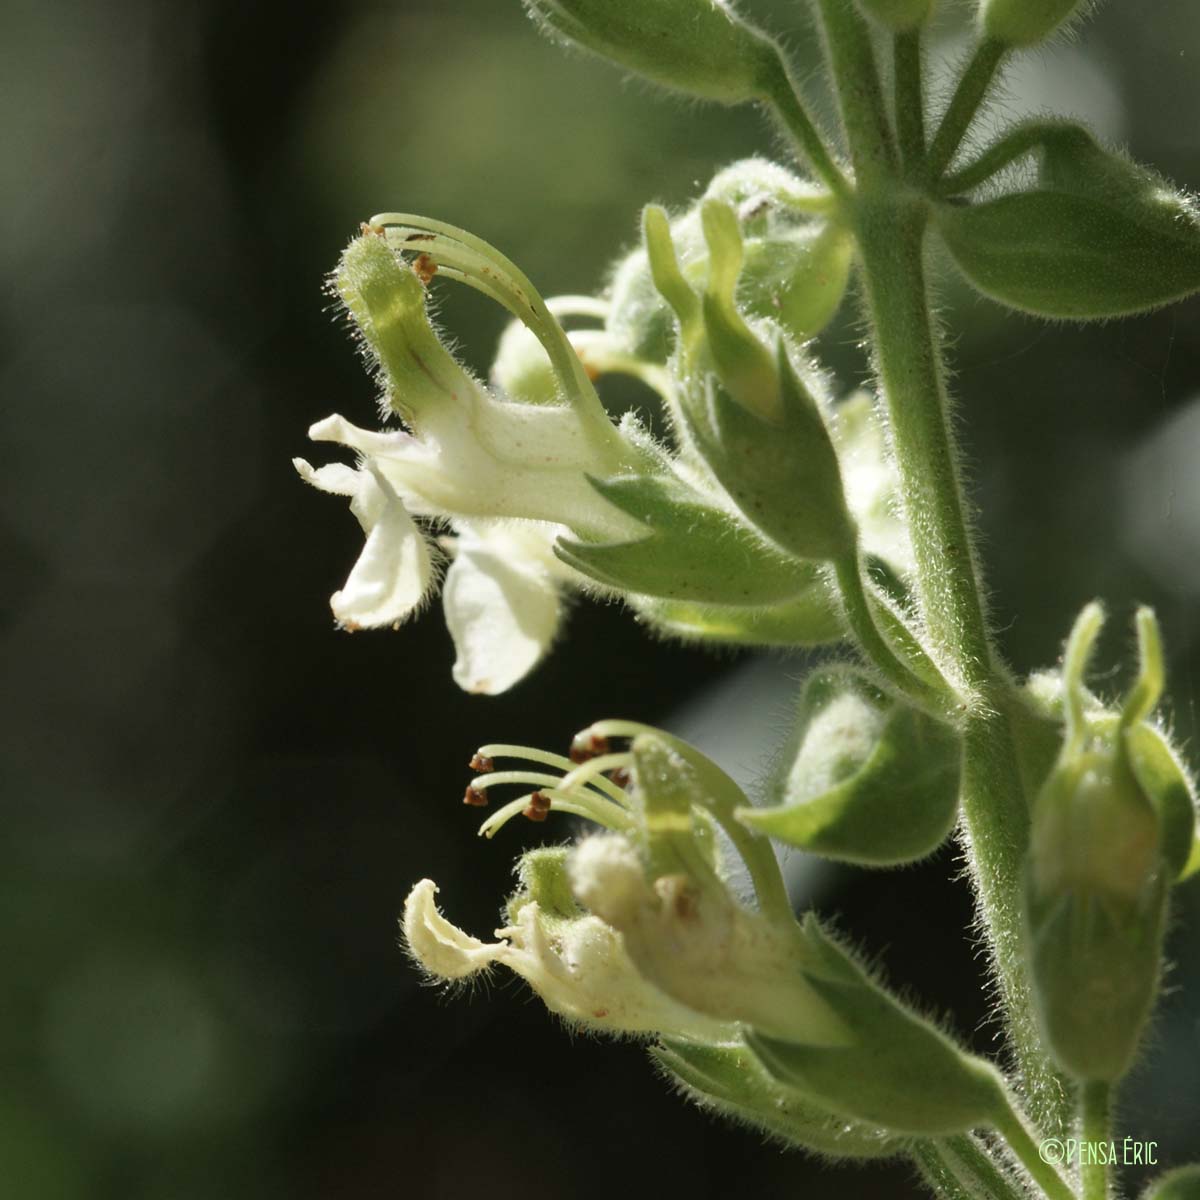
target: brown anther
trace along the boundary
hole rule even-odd
[[[476,752],[473,756],[469,764],[470,769],[479,773],[489,773],[495,770],[495,765],[494,760],[490,757]]]
[[[609,772],[608,777],[612,782],[622,789],[627,788],[631,780],[631,774],[627,767],[619,767]]]
[[[430,241],[435,240],[436,235],[431,233],[423,233],[417,232],[407,235],[404,240],[407,243],[422,241]]]
[[[383,227],[366,222],[360,223],[360,234],[363,236],[372,236],[383,237],[385,232]]]
[[[482,807],[488,804],[487,796],[485,791],[470,784],[465,791],[463,799],[463,803],[469,806],[478,807]]]
[[[579,764],[609,752],[610,746],[608,739],[595,734],[579,735],[572,743],[569,752],[569,759],[574,763]]]
[[[438,266],[435,260],[428,253],[420,253],[411,265],[414,272],[426,287],[431,283],[438,270]]]
[[[528,806],[523,810],[523,814],[528,820],[541,822],[546,820],[551,809],[551,798],[542,791],[533,793],[530,797]]]

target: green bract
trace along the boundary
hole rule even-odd
[[[764,78],[777,62],[777,51],[770,39],[737,16],[725,0],[523,0],[530,14],[546,31],[593,52],[662,85],[704,98],[734,105],[760,96]]]
[[[953,731],[910,707],[888,698],[860,674],[843,667],[817,671],[805,685],[796,729],[770,793],[774,807],[738,810],[741,821],[783,842],[839,860],[879,866],[909,862],[929,854],[944,841],[954,822],[958,801],[961,750]]]
[[[685,640],[724,642],[750,646],[815,646],[839,640],[845,633],[844,625],[821,571],[815,564],[798,564],[797,578],[807,577],[807,585],[794,597],[781,605],[748,607],[715,605],[636,596],[629,601],[641,618],[654,629]]]
[[[1085,8],[1087,0],[983,0],[980,11],[981,24],[988,36],[1012,46],[1021,47],[1034,45],[1050,36],[1075,14]]]
[[[859,1159],[885,1157],[902,1151],[902,1141],[878,1129],[825,1112],[795,1091],[784,1086],[767,1073],[744,1044],[709,1045],[669,1038],[651,1052],[656,1062],[689,1098],[700,1104],[793,1144],[830,1157]]]
[[[1088,319],[1132,314],[1186,296],[1200,287],[1200,220],[1193,204],[1157,176],[1098,146],[1087,132],[1074,126],[1046,129],[1037,188],[978,203],[940,205],[935,224],[959,269],[980,291],[1009,306],[1043,316]]]
[[[1005,1107],[1002,1086],[993,1066],[960,1050],[944,1033],[900,1004],[871,979],[857,963],[825,935],[811,916],[805,923],[805,932],[819,949],[819,967],[805,972],[813,989],[847,1025],[852,1040],[849,1045],[829,1047],[786,1040],[756,1032],[748,1035],[750,1049],[774,1078],[834,1112],[902,1134],[932,1136],[950,1134],[993,1123]]]
[[[645,535],[630,541],[595,543],[561,537],[554,546],[559,559],[597,582],[620,590],[670,599],[722,605],[778,605],[803,592],[808,582],[794,565],[735,516],[703,498],[679,480],[664,476],[632,476],[591,480],[598,495],[645,527]]]

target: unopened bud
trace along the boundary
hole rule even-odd
[[[1059,29],[1074,15],[1085,7],[1085,0],[983,0],[980,12],[981,25],[987,36],[1014,47],[1028,47],[1043,41]]]

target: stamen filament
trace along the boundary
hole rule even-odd
[[[557,768],[569,775],[578,765],[565,756],[536,748],[507,744],[489,744],[479,748],[477,753],[481,756],[493,758],[517,758]],[[624,791],[613,782],[602,776],[590,782],[620,804],[624,804],[626,799]]]
[[[550,798],[550,810],[580,816],[613,831],[628,832],[634,828],[634,820],[617,805],[593,793],[579,791],[573,792],[564,792],[557,788],[541,788],[539,793]],[[536,793],[531,792],[521,796],[503,806],[490,816],[479,829],[479,835],[491,839],[497,831],[515,817],[523,813]]]

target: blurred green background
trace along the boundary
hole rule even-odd
[[[559,746],[592,718],[620,714],[688,730],[751,779],[757,750],[780,739],[800,660],[700,654],[648,640],[617,607],[579,605],[560,649],[525,685],[494,701],[461,695],[450,682],[451,647],[437,608],[399,634],[337,634],[325,603],[360,549],[360,532],[343,505],[302,486],[290,467],[310,422],[336,410],[366,422],[373,390],[322,292],[322,277],[360,221],[381,208],[428,212],[494,241],[549,294],[598,288],[647,199],[683,204],[724,161],[774,146],[754,115],[682,104],[537,38],[514,1],[9,0],[0,11],[0,260],[6,285],[0,305],[0,665],[5,712],[0,727],[0,1195],[27,1200],[252,1200],[393,1196],[905,1196],[913,1190],[903,1166],[835,1172],[681,1106],[648,1070],[641,1048],[569,1037],[522,989],[502,982],[447,1001],[422,985],[396,947],[396,918],[409,885],[432,874],[449,916],[479,934],[491,931],[517,847],[570,831],[509,828],[495,845],[475,839],[476,814],[458,804],[471,751],[485,739]],[[1126,657],[1132,603],[1158,605],[1173,656],[1174,727],[1194,745],[1200,612],[1200,301],[1103,327],[1045,327],[945,286],[963,430],[1003,644],[1020,670],[1051,662],[1077,608],[1100,593],[1115,612],[1106,661]],[[1075,42],[1032,57],[1014,73],[994,115],[1067,109],[1190,188],[1200,188],[1200,12],[1192,0],[1111,1]],[[880,953],[890,972],[985,1049],[993,1045],[956,857],[949,848],[920,869],[875,875],[789,864],[797,890]],[[1200,1091],[1200,884],[1181,892],[1169,987],[1147,1061],[1128,1090],[1130,1135],[1159,1142],[1164,1162],[1200,1157],[1194,1108]],[[474,295],[449,294],[441,310],[468,363],[485,370],[503,317]],[[812,71],[815,42],[799,0],[748,3]],[[820,345],[848,388],[865,376],[851,304]],[[970,5],[944,0],[937,42],[951,56],[962,51]]]

